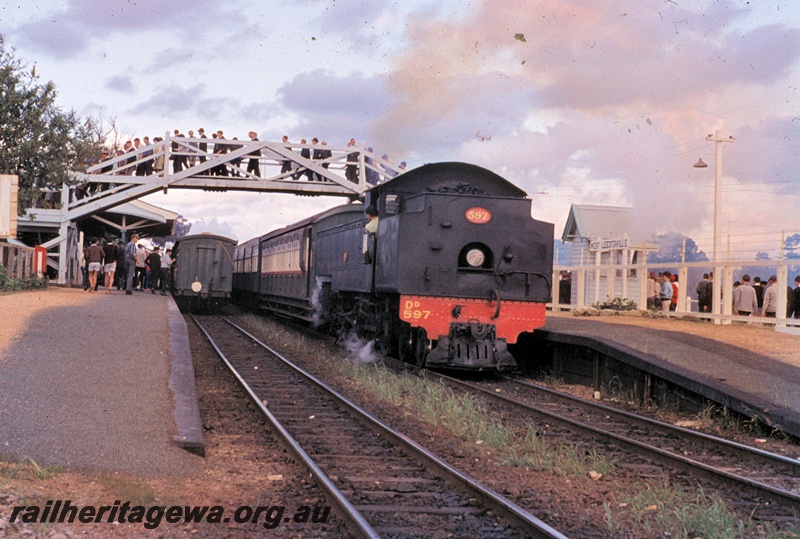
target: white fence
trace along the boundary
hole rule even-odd
[[[733,321],[754,322],[785,327],[787,323],[786,312],[788,299],[787,287],[791,270],[800,273],[800,260],[785,260],[772,260],[670,263],[654,263],[607,265],[554,266],[551,308],[557,309],[572,309],[590,306],[616,297],[636,301],[640,309],[646,308],[648,291],[647,281],[649,272],[668,270],[678,276],[679,295],[676,311],[670,312],[668,316],[692,316],[705,319],[713,319],[716,324],[729,324]],[[735,271],[744,269],[752,274],[759,268],[769,268],[772,273],[777,266],[777,281],[779,288],[777,318],[733,316],[732,312],[733,276]],[[698,281],[688,282],[689,268],[699,268],[698,273],[714,273],[714,298],[721,298],[721,301],[714,301],[712,313],[701,313],[697,311],[696,287]],[[559,304],[559,277],[561,271],[571,272],[571,304]],[[768,275],[762,278],[765,286]]]
[[[0,242],[0,264],[4,269],[7,278],[17,278],[22,279],[30,277],[33,273],[34,248],[12,245],[4,242]]]

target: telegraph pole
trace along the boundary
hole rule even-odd
[[[712,313],[717,315],[722,314],[722,304],[729,305],[728,297],[728,293],[722,294],[722,285],[723,279],[719,243],[719,238],[721,211],[722,154],[723,142],[734,142],[733,135],[723,136],[720,130],[716,130],[715,134],[709,134],[705,139],[715,143],[715,171],[713,223],[713,252],[714,270],[712,308]],[[720,323],[720,319],[715,319],[716,324]],[[724,310],[730,310],[729,306]],[[729,311],[724,314],[731,314]]]

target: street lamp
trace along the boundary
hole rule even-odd
[[[712,310],[714,314],[720,314],[720,302],[716,300],[720,297],[721,287],[721,277],[718,264],[720,260],[718,246],[718,238],[721,198],[722,160],[722,142],[734,142],[733,136],[722,137],[720,129],[713,134],[709,134],[705,140],[715,142],[715,174],[714,197],[713,246],[712,254],[715,265],[715,277],[713,281],[714,292],[713,293]],[[706,168],[709,166],[700,158],[693,168]]]

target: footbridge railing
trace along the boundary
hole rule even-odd
[[[360,148],[261,141],[174,137],[167,135],[164,139],[151,145],[135,148],[89,167],[87,174],[74,174],[80,185],[71,191],[67,216],[71,221],[158,191],[172,188],[223,191],[287,192],[309,196],[330,195],[356,199],[371,186],[402,173],[402,169],[371,152]]]

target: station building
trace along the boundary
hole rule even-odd
[[[635,224],[633,208],[608,206],[572,204],[561,239],[571,244],[571,262],[569,267],[556,265],[556,270],[572,270],[571,305],[585,305],[615,297],[634,299],[638,302],[642,294],[640,289],[646,280],[646,275],[639,275],[643,271],[632,266],[645,264],[648,253],[658,251],[658,246],[647,238],[652,237]]]

